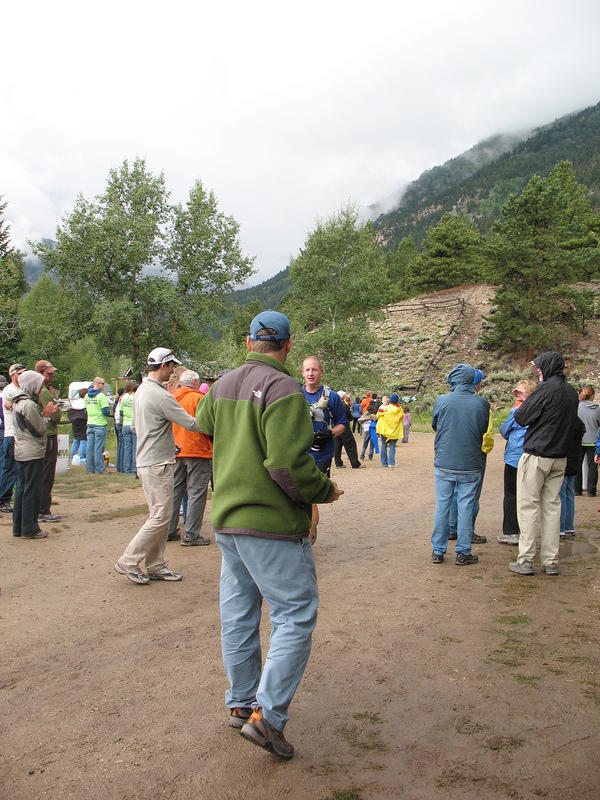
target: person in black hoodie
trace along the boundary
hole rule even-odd
[[[509,564],[509,570],[522,575],[534,574],[533,562],[538,530],[541,523],[541,569],[548,575],[558,575],[558,556],[560,537],[560,491],[577,418],[578,396],[574,387],[566,381],[564,373],[564,358],[558,352],[544,352],[532,362],[538,372],[540,383],[515,413],[514,418],[519,425],[528,428],[524,441],[524,452],[519,461],[517,476],[517,507],[520,532],[518,560]]]

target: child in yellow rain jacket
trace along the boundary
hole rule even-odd
[[[376,430],[381,439],[381,459],[382,467],[396,468],[395,455],[396,443],[403,435],[403,419],[404,413],[403,409],[399,404],[399,397],[397,393],[392,393],[389,398],[389,403],[378,410],[378,417]]]

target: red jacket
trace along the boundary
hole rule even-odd
[[[207,435],[197,432],[190,431],[177,424],[173,423],[173,431],[175,442],[182,450],[176,456],[180,458],[199,458],[212,459],[213,453],[212,441]],[[182,406],[187,413],[195,417],[197,407],[205,395],[198,390],[185,386],[180,386],[173,394],[178,403]]]

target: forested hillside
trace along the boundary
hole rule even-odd
[[[535,131],[525,140],[513,145],[510,138],[497,137],[481,144],[464,154],[424,173],[408,187],[397,208],[378,217],[373,225],[388,249],[395,249],[403,237],[411,235],[417,245],[421,243],[430,227],[438,223],[446,212],[461,212],[467,214],[474,222],[482,233],[486,233],[499,214],[501,208],[510,194],[521,192],[533,175],[546,176],[563,159],[573,163],[578,181],[588,188],[593,206],[597,208],[600,195],[600,103],[579,113],[569,115]],[[490,160],[486,155],[494,154],[494,148],[505,151]]]

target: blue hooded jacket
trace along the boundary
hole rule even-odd
[[[434,405],[432,420],[432,426],[436,433],[434,447],[434,467],[455,471],[482,471],[484,458],[482,448],[483,435],[488,429],[490,407],[487,400],[475,394],[473,385],[474,379],[474,370],[469,364],[457,364],[449,374],[447,379],[451,389],[450,393],[438,396]]]

